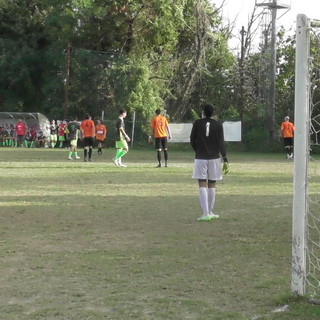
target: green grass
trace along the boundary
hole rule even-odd
[[[107,149],[101,157],[94,155],[92,163],[67,160],[67,150],[0,148],[0,269],[0,319],[55,319],[94,319],[212,319],[216,320],[283,319],[320,319],[320,309],[302,299],[295,299],[290,296],[291,259],[292,162],[285,160],[283,154],[229,154],[230,172],[217,186],[216,212],[221,218],[209,223],[200,223],[195,220],[201,215],[196,182],[191,179],[193,155],[190,151],[170,151],[170,168],[155,169],[155,152],[152,148],[143,150],[131,150],[123,160],[129,168],[116,168],[110,160],[114,154],[114,149]],[[275,313],[276,308],[289,306],[286,311]]]

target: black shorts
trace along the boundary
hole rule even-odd
[[[167,137],[163,137],[161,138],[155,138],[155,149],[158,149],[156,150],[161,149],[166,150],[167,148]]]
[[[293,138],[292,137],[290,138],[284,138],[284,146],[287,147],[293,147]]]
[[[85,137],[83,141],[84,141],[84,147],[93,147],[94,145],[94,141],[93,137]]]

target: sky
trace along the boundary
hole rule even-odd
[[[240,37],[239,32],[242,26],[246,27],[248,23],[248,19],[254,8],[256,3],[266,3],[274,1],[272,0],[225,0],[222,13],[223,19],[225,24],[236,20],[234,31],[235,38],[230,41],[230,46],[234,48],[240,47]],[[279,9],[277,12],[277,27],[282,26],[287,30],[295,30],[296,26],[296,20],[297,14],[305,14],[308,18],[313,19],[320,20],[320,0],[276,0],[280,4],[290,5],[290,9]],[[211,0],[217,7],[221,6],[224,0]],[[255,42],[259,43],[259,29],[255,41]],[[257,12],[261,12],[263,8],[257,8]]]

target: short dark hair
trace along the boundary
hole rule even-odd
[[[119,112],[120,115],[127,112],[125,111],[127,110],[122,109],[120,109]]]
[[[209,118],[210,117],[212,117],[214,109],[213,105],[211,104],[207,104],[203,106],[203,111],[205,116]]]
[[[86,113],[85,118],[85,119],[89,119],[90,118],[90,114],[88,113]]]
[[[161,111],[158,107],[158,110],[157,108],[155,112],[158,116],[161,112]]]

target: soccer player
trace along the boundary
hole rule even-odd
[[[65,137],[65,130],[67,126],[66,122],[65,120],[61,122],[58,127],[58,134],[59,148],[63,148],[64,147]]]
[[[158,163],[157,168],[160,168],[162,164],[161,163],[162,161],[161,156],[161,152],[163,149],[165,163],[165,167],[168,167],[168,150],[167,146],[168,138],[171,139],[171,133],[167,119],[163,116],[161,115],[161,111],[162,110],[158,109],[155,111],[156,115],[156,116],[152,118],[150,125],[152,132],[153,137],[154,135],[155,141],[155,147],[157,151],[157,157]],[[152,136],[149,136],[149,141],[151,140]]]
[[[24,142],[27,129],[26,125],[23,123],[21,119],[19,119],[15,127],[15,130],[17,141],[16,143],[17,147],[21,147],[22,146]]]
[[[33,148],[34,147],[35,141],[37,137],[36,130],[32,128],[31,130],[27,132],[25,139],[25,145],[28,149],[29,146],[29,148]]]
[[[124,163],[123,165],[121,159],[129,150],[128,143],[130,140],[129,136],[127,135],[125,131],[125,127],[124,118],[126,117],[127,113],[125,110],[121,109],[120,111],[119,109],[119,116],[116,122],[116,128],[117,132],[116,141],[116,156],[112,159],[115,165],[119,167],[127,167]]]
[[[80,158],[77,153],[77,144],[79,136],[80,131],[80,127],[77,121],[77,120],[76,116],[73,120],[69,122],[66,129],[67,135],[67,137],[70,142],[70,149],[68,157],[69,160],[73,160],[72,155],[73,153],[75,157],[75,159],[80,159]]]
[[[50,134],[51,148],[55,148],[57,141],[57,137],[58,127],[55,121],[56,120],[52,120],[50,126]]]
[[[45,147],[46,142],[46,138],[43,133],[44,132],[40,131],[38,137],[37,135],[36,143],[37,147],[41,148],[44,147]]]
[[[203,213],[201,217],[198,218],[198,221],[209,221],[213,218],[219,218],[219,215],[214,214],[213,211],[216,195],[216,180],[222,180],[221,163],[220,154],[223,158],[223,172],[228,174],[228,162],[225,149],[223,128],[222,124],[212,118],[214,109],[210,103],[203,106],[203,114],[204,118],[195,121],[193,125],[190,137],[190,142],[192,147],[195,152],[194,168],[192,177],[198,180],[199,190],[199,198]]]
[[[282,122],[281,126],[281,130],[282,136],[284,140],[284,145],[287,159],[292,159],[293,157],[293,143],[294,131],[295,129],[294,124],[289,121],[290,120],[289,116],[287,116],[284,118],[284,122]]]
[[[84,160],[85,162],[90,161],[91,163],[92,151],[94,142],[95,132],[95,126],[93,120],[91,120],[91,115],[87,114],[86,113],[85,120],[81,122],[80,128],[84,142]]]
[[[0,126],[0,146],[4,146],[6,145],[6,141],[7,131],[2,128],[4,127]]]
[[[95,128],[96,132],[96,136],[95,137],[98,143],[98,152],[97,150],[98,155],[102,155],[102,151],[103,143],[106,137],[107,129],[105,125],[99,120],[97,120],[97,123]]]

